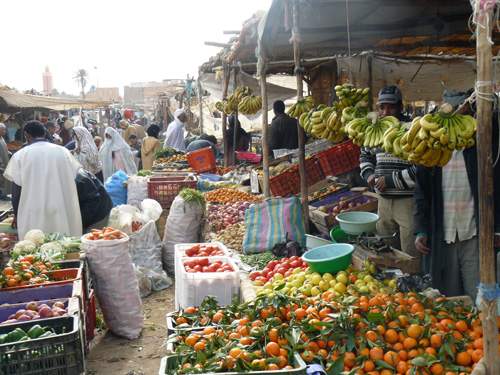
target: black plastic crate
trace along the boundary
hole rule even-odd
[[[67,375],[80,374],[84,372],[84,357],[78,316],[69,316],[42,321],[34,321],[0,327],[0,334],[9,333],[17,327],[27,331],[34,325],[38,324],[43,327],[50,327],[56,334],[55,336],[19,342],[0,344],[0,374],[5,375]]]

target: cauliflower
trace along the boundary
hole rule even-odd
[[[11,253],[12,257],[15,259],[18,257],[23,255],[35,253],[37,248],[36,244],[33,241],[29,240],[23,240],[16,243]]]
[[[40,254],[42,258],[46,260],[51,262],[59,260],[64,259],[64,255],[66,252],[63,247],[59,242],[55,241],[51,242],[50,242],[43,244],[40,248]]]
[[[24,240],[29,240],[38,246],[42,245],[45,241],[45,235],[42,231],[38,229],[34,229],[27,232],[24,237]]]

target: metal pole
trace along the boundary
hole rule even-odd
[[[305,164],[305,134],[303,129],[297,122],[298,132],[298,152],[301,195],[304,224],[307,233],[309,231],[309,218],[308,191],[307,178]],[[292,33],[293,47],[295,68],[295,72],[297,83],[297,100],[303,99],[303,69],[300,62],[300,44],[299,46],[300,32],[298,22],[298,17],[299,13],[297,1],[294,0],[292,4],[292,18],[293,22]]]
[[[477,57],[477,79],[478,85],[477,89],[482,94],[477,96],[477,146],[479,205],[479,223],[480,279],[485,288],[492,289],[496,286],[495,266],[496,262],[494,247],[494,219],[493,210],[494,204],[492,150],[492,103],[489,98],[493,98],[492,75],[492,47],[490,43],[493,23],[493,10],[481,10],[477,7],[478,20],[476,29]],[[484,362],[486,366],[487,374],[492,375],[500,374],[500,366],[498,362],[498,330],[496,317],[497,313],[497,303],[495,299],[491,301],[483,298],[481,303],[484,349]]]

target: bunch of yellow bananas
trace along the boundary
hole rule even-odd
[[[409,124],[405,123],[400,123],[398,124],[394,124],[387,129],[383,136],[383,142],[382,147],[386,152],[403,159],[407,160],[409,155],[407,152],[402,149],[401,140],[402,138],[408,131]]]
[[[245,115],[253,115],[257,113],[262,107],[262,100],[261,96],[258,96],[251,95],[243,97],[239,103],[238,108],[239,113],[241,113]]]
[[[474,146],[475,142],[476,120],[471,116],[452,113],[452,108],[450,104],[445,103],[436,114],[427,114],[422,117],[418,117],[414,119],[408,132],[401,139],[401,144],[402,150],[408,154],[408,161],[428,167],[437,166],[442,167],[448,163],[454,150],[460,150]]]
[[[308,96],[296,102],[296,103],[291,106],[287,112],[289,116],[293,117],[298,119],[304,113],[308,113],[312,108],[313,110],[314,104],[312,96]]]
[[[399,120],[392,116],[388,116],[379,118],[377,112],[370,112],[366,117],[356,118],[350,121],[346,124],[345,129],[348,135],[353,141],[357,145],[371,148],[381,146],[384,140],[384,133],[392,126],[399,126]]]
[[[228,115],[235,113],[236,111],[240,111],[239,107],[241,102],[248,97],[252,97],[252,100],[246,100],[243,109],[245,111],[241,111],[244,114],[254,114],[261,108],[262,104],[261,98],[258,96],[252,96],[252,91],[249,87],[245,86],[241,86],[236,88],[234,92],[225,100],[216,102],[215,106],[217,110],[218,110]],[[256,110],[257,104],[259,108]]]
[[[368,106],[369,88],[365,88],[363,89],[354,87],[353,85],[348,83],[344,83],[343,85],[338,85],[334,87],[339,104],[342,109],[348,107],[353,107],[360,102],[364,102],[364,107]]]

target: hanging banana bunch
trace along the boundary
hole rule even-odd
[[[385,132],[391,127],[399,126],[399,120],[392,116],[388,116],[379,118],[378,114],[375,112],[370,112],[366,117],[356,118],[348,122],[345,128],[350,140],[351,138],[356,145],[372,148],[382,146]]]
[[[262,107],[262,99],[260,96],[256,96],[252,95],[252,91],[249,87],[245,86],[241,86],[236,88],[234,92],[225,100],[216,102],[215,106],[217,110],[221,111],[227,115],[231,115],[237,111],[245,115],[253,115],[257,113]]]

